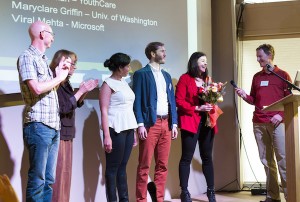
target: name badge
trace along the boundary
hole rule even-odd
[[[269,81],[261,81],[260,86],[268,86]]]

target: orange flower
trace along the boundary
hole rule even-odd
[[[206,86],[199,88],[198,92],[199,94],[199,98],[205,102],[214,105],[212,110],[209,112],[207,112],[207,117],[205,125],[208,127],[209,127],[213,128],[216,124],[218,117],[223,113],[221,109],[216,105],[218,101],[219,102],[223,102],[223,97],[225,94],[225,86],[227,83],[228,82],[222,83],[223,82],[220,82],[216,83],[211,83]]]
[[[209,103],[214,105],[218,102],[222,102],[223,100],[223,95],[225,95],[225,86],[227,83],[228,82],[223,83],[221,82],[215,83],[213,82],[205,86],[203,87],[205,88],[200,88],[198,92],[199,94],[200,100],[201,98],[204,102]]]

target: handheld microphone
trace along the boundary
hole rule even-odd
[[[232,79],[230,82],[231,84],[234,88],[238,88],[236,84]]]

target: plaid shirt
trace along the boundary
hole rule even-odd
[[[48,81],[53,79],[53,75],[51,70],[48,66],[47,62],[47,58],[37,49],[32,45],[19,56],[17,65],[19,76],[20,87],[23,99],[25,103],[25,110],[24,123],[33,122],[41,122],[48,126],[57,130],[60,129],[59,108],[58,98],[57,93],[55,88],[50,91],[39,95],[34,95],[30,90],[26,82],[24,81],[33,79],[39,82],[43,82]]]

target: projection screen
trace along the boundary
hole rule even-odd
[[[160,41],[164,43],[167,50],[167,58],[164,67],[174,78],[178,78],[186,67],[188,57],[187,8],[187,1],[179,0],[64,0],[6,0],[0,2],[0,25],[1,29],[0,36],[0,90],[1,94],[20,93],[16,64],[17,58],[30,44],[30,39],[28,33],[28,28],[31,23],[38,20],[43,21],[51,25],[55,34],[55,40],[51,48],[46,51],[46,55],[50,61],[56,51],[60,49],[66,49],[71,50],[77,53],[79,59],[77,69],[71,81],[74,87],[78,86],[80,82],[89,78],[97,78],[101,81],[110,73],[107,69],[103,67],[103,62],[113,54],[117,52],[123,52],[129,54],[133,60],[132,68],[137,69],[147,64],[148,60],[144,53],[145,46],[150,42],[155,41]]]

